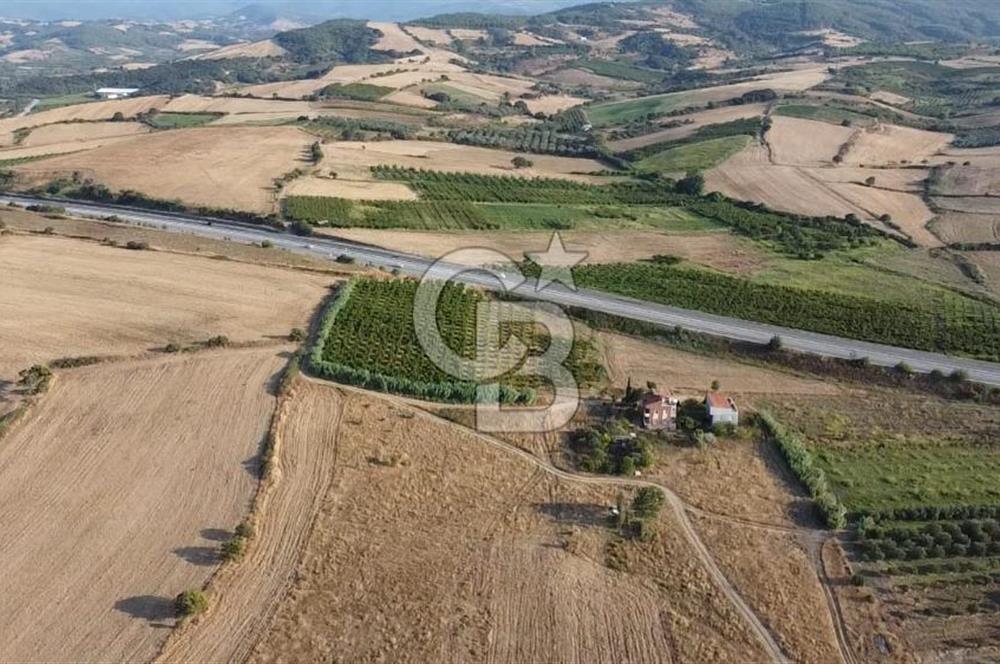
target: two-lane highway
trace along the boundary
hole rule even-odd
[[[873,365],[894,366],[902,361],[918,372],[942,371],[947,374],[957,370],[966,372],[970,379],[987,384],[1000,386],[1000,364],[859,341],[655,304],[602,292],[583,289],[572,291],[555,283],[538,292],[532,279],[517,284],[512,274],[502,281],[482,272],[467,271],[458,276],[461,281],[493,290],[508,290],[519,297],[595,311],[668,327],[678,326],[691,331],[705,333],[735,340],[764,343],[775,336],[780,336],[785,348],[824,356],[842,358],[867,358]],[[419,277],[430,271],[436,262],[428,258],[328,237],[299,237],[249,224],[191,215],[149,211],[113,205],[49,199],[0,193],[0,203],[14,202],[20,205],[49,204],[63,206],[69,215],[99,218],[113,216],[123,222],[167,231],[186,233],[209,238],[246,243],[259,243],[267,239],[276,247],[293,252],[331,260],[344,255],[373,266],[397,270],[401,273]],[[447,271],[451,266],[438,264],[435,270]]]

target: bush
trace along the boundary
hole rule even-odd
[[[235,536],[244,538],[248,540],[253,538],[255,534],[254,526],[248,521],[243,521],[235,528]]]
[[[313,227],[308,223],[301,220],[295,220],[291,225],[290,229],[292,233],[301,236],[311,236],[313,233]]]
[[[179,352],[183,349],[181,345],[177,343],[172,342],[167,344],[164,348],[164,352],[169,353],[175,353]]]
[[[213,348],[226,347],[230,345],[230,340],[227,336],[223,335],[218,335],[208,339],[205,343],[205,347]]]
[[[185,617],[196,615],[206,610],[208,606],[208,600],[204,593],[200,590],[186,590],[177,595],[175,599],[175,610],[178,616]]]
[[[633,500],[631,509],[634,514],[641,519],[651,519],[657,517],[665,501],[665,497],[663,493],[659,488],[651,487],[641,487],[637,492]]]
[[[783,342],[780,336],[776,335],[771,337],[766,346],[769,351],[775,352],[780,351],[783,347]]]
[[[149,250],[149,244],[144,241],[139,241],[131,240],[126,243],[126,249],[131,250]]]
[[[51,380],[52,374],[51,370],[46,365],[35,365],[27,369],[20,371],[18,384],[23,388],[25,394],[34,395],[45,392],[48,388]]]
[[[298,343],[306,340],[307,336],[306,332],[301,328],[293,328],[290,333],[288,338],[290,342]]]
[[[263,240],[260,244],[261,248],[265,248],[266,249],[271,248],[275,245],[274,244],[271,240]]]
[[[235,534],[234,536],[222,544],[220,552],[222,559],[226,561],[234,561],[242,559],[245,552],[247,542],[246,538]]]

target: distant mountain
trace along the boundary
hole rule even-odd
[[[349,18],[403,21],[444,12],[478,11],[487,13],[528,14],[540,13],[581,3],[581,0],[269,0],[248,4],[246,0],[200,0],[196,2],[136,2],[132,0],[4,0],[0,5],[0,16],[49,21],[66,19],[87,20],[118,18],[167,21],[241,15],[260,24],[269,24],[281,19],[308,22],[317,22],[334,18]]]

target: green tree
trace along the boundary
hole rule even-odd
[[[635,515],[642,519],[655,518],[659,513],[665,500],[664,494],[659,488],[651,487],[641,487],[637,492],[633,499],[631,510]]]
[[[686,176],[676,183],[677,189],[679,193],[695,196],[701,196],[704,190],[705,182],[704,176],[700,173],[696,172],[689,172]]]
[[[175,608],[177,615],[183,617],[195,615],[202,612],[207,609],[208,601],[204,593],[200,590],[193,589],[184,591],[177,595],[175,599]]]

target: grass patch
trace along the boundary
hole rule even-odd
[[[832,124],[841,125],[846,121],[853,125],[863,127],[870,127],[878,122],[878,118],[841,107],[835,106],[798,104],[780,105],[775,111],[775,115],[803,119],[826,122]]]
[[[98,101],[91,93],[79,93],[42,98],[41,97],[33,112],[33,113],[71,105],[90,103]]]
[[[155,128],[167,130],[172,129],[191,128],[205,125],[218,119],[224,115],[220,113],[192,113],[165,112],[152,115],[147,122]]]
[[[652,70],[635,66],[629,63],[605,60],[583,59],[572,64],[577,67],[587,70],[595,74],[617,79],[629,80],[649,84],[654,84],[662,81],[669,75],[665,72]]]
[[[586,107],[585,111],[590,122],[597,127],[627,123],[651,114],[656,115],[664,114],[676,109],[689,105],[690,91],[682,91],[673,93],[644,97],[622,101],[606,102]]]
[[[670,148],[639,161],[636,166],[641,170],[668,173],[709,170],[747,147],[753,139],[745,134],[708,140],[696,143]]]
[[[376,101],[396,90],[394,88],[364,83],[353,83],[343,84],[335,83],[321,89],[318,94],[321,97],[325,97],[354,100],[359,101]]]
[[[865,513],[919,506],[986,505],[1000,503],[1000,450],[987,445],[951,444],[903,437],[892,440],[874,441],[858,445],[812,446],[817,463],[826,473],[834,490],[850,513]]]

